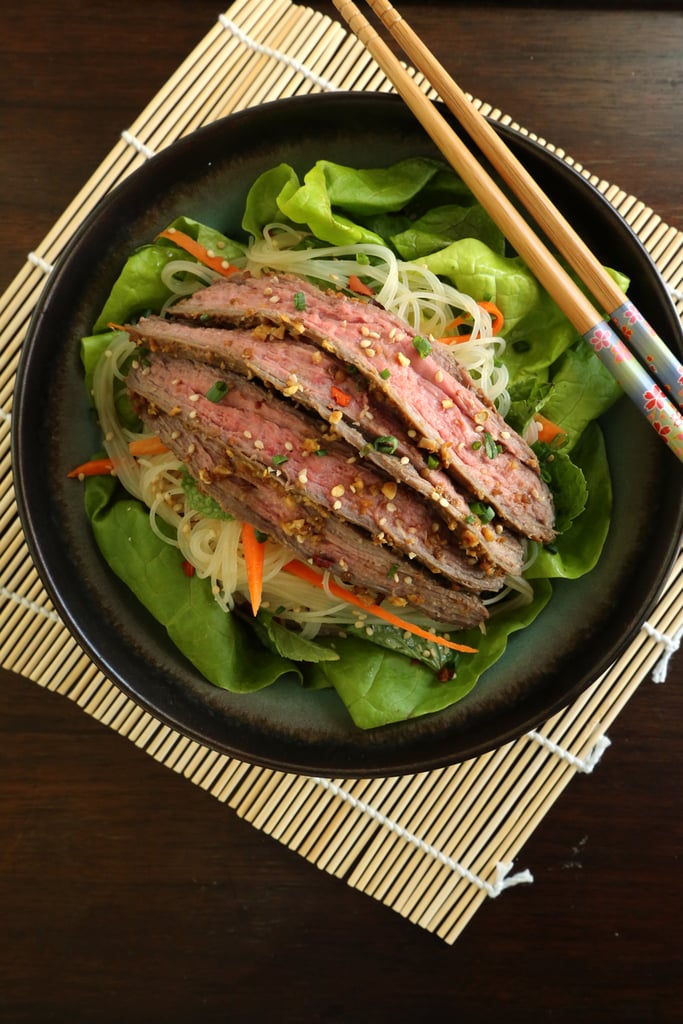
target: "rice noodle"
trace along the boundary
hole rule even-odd
[[[465,365],[504,416],[508,408],[507,372],[498,357],[505,342],[491,334],[491,317],[472,298],[439,279],[424,266],[400,261],[387,247],[373,244],[301,248],[302,234],[286,225],[270,224],[247,251],[246,267],[256,275],[268,269],[285,272],[347,289],[350,274],[370,282],[379,303],[411,324],[414,329],[439,339],[455,317],[465,312],[473,319],[471,339],[457,345],[457,360]],[[183,466],[172,453],[135,458],[130,455],[129,442],[151,435],[132,433],[120,424],[115,401],[136,348],[125,333],[119,331],[97,366],[94,374],[93,397],[104,436],[105,447],[126,490],[149,508],[151,529],[166,543],[175,546],[200,577],[209,579],[215,599],[226,612],[238,601],[248,601],[248,581],[240,539],[242,523],[234,519],[206,517],[193,509],[183,486]],[[325,626],[372,629],[366,614],[328,592],[281,571],[292,556],[290,550],[267,540],[265,551],[262,607],[278,612],[298,626],[305,637],[312,638]],[[213,271],[186,259],[171,260],[162,271],[163,284],[173,293],[166,309],[173,301],[211,283],[218,277]],[[514,579],[489,603],[530,601],[531,587],[523,578]],[[417,609],[404,608],[402,617],[430,629],[448,630],[448,623],[435,623]]]

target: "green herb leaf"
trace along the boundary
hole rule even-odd
[[[500,446],[488,431],[484,435],[484,441],[486,454],[488,458],[492,459],[497,457],[502,450]]]

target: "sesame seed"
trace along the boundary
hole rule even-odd
[[[397,355],[397,361],[401,366],[406,367],[410,365],[410,360],[406,357],[404,353],[400,352]]]
[[[306,484],[308,480],[307,473],[306,469],[302,469],[298,475],[298,479],[301,484]]]
[[[254,447],[259,450],[263,450],[265,446],[264,447],[264,442],[258,439],[254,441]]]
[[[336,499],[332,506],[334,510],[340,510],[342,507],[342,502]]]
[[[443,381],[444,377],[443,371],[439,369],[439,370],[436,371],[435,376],[435,380],[437,383],[441,383]]]
[[[194,393],[189,396],[189,401],[195,403],[199,401],[200,395],[196,393]]]
[[[243,436],[247,439],[251,439],[253,435],[252,435],[251,431],[247,430],[243,431]]]
[[[339,484],[333,487],[330,492],[333,497],[341,497],[345,493],[345,489],[343,485]]]

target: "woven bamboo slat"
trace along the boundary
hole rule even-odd
[[[642,682],[656,670],[683,630],[683,556],[679,559],[652,615],[624,655],[573,704],[520,740],[474,759],[436,771],[391,778],[333,780],[309,778],[251,766],[184,737],[133,702],[89,661],[58,618],[32,565],[17,516],[11,474],[9,442],[14,379],[28,324],[50,270],[89,211],[113,188],[153,154],[199,126],[247,107],[302,93],[338,89],[390,91],[391,86],[361,46],[337,21],[287,0],[237,0],[213,26],[120,139],[28,259],[0,300],[0,527],[4,539],[0,565],[0,656],[3,666],[72,701],[84,711],[302,857],[451,944],[484,902],[508,886],[531,881],[527,873],[509,874],[526,842],[577,772],[591,772],[608,743],[606,732]],[[683,309],[683,237],[635,197],[594,176],[564,152],[515,123],[507,114],[469,97],[487,114],[552,150],[596,186],[637,232]],[[416,82],[429,94],[431,88],[416,74]]]

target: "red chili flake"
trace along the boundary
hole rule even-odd
[[[182,569],[185,575],[189,578],[193,577],[195,573],[195,567],[187,560],[183,560],[182,565]]]
[[[442,667],[437,671],[436,676],[439,682],[445,683],[451,680],[455,676],[455,672],[452,666],[446,666],[448,665]]]
[[[331,388],[331,393],[332,397],[337,404],[344,407],[349,405],[351,401],[351,396],[336,386],[334,384]]]

